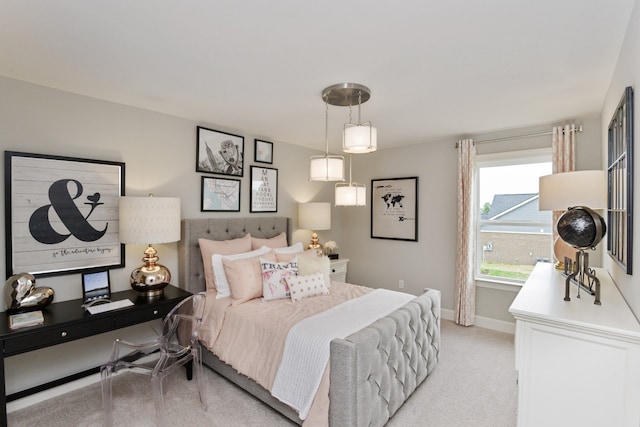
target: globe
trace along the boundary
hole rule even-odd
[[[563,240],[572,246],[580,249],[595,248],[602,239],[606,233],[606,225],[604,219],[599,215],[588,207],[579,206],[571,208],[559,218],[557,225],[558,234]]]

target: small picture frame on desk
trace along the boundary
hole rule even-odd
[[[97,301],[110,301],[111,295],[109,270],[103,269],[87,272],[82,274],[83,304],[91,304]]]

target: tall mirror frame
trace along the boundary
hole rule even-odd
[[[628,274],[632,274],[633,239],[633,142],[633,88],[630,86],[625,88],[623,95],[613,115],[608,128],[608,208],[607,215],[608,219],[607,250],[609,254]]]

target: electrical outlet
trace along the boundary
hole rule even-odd
[[[404,280],[400,279],[398,283],[398,285],[400,289],[404,289]]]

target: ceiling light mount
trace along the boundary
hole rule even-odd
[[[352,83],[343,83],[330,86],[324,89],[322,93],[322,99],[330,105],[339,106],[351,106],[361,104],[367,102],[370,98],[371,93],[368,87],[360,84]]]

